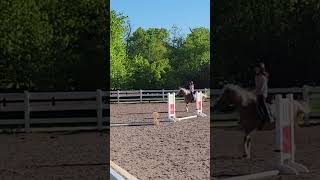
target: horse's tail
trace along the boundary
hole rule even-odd
[[[305,102],[302,102],[294,101],[297,108],[298,112],[303,112],[301,113],[309,114],[311,112],[309,104]]]
[[[207,99],[208,98],[208,94],[207,93],[203,93],[203,99]]]

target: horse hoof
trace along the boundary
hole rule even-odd
[[[243,155],[242,156],[242,157],[248,160],[251,159],[250,156],[249,156],[245,154]]]

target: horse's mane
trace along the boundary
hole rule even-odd
[[[240,86],[232,84],[228,84],[224,86],[223,91],[228,90],[230,90],[234,92],[239,96],[241,100],[241,104],[244,106],[246,106],[251,102],[256,102],[256,96],[251,92],[240,87]]]
[[[181,87],[178,89],[181,91],[185,91],[183,92],[187,93],[190,91],[188,89]]]

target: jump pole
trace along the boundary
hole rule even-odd
[[[132,175],[128,172],[116,164],[112,161],[110,161],[110,176],[111,180],[138,180],[140,179],[138,179],[134,176]]]
[[[203,113],[203,103],[204,105],[203,98],[203,94],[200,90],[200,92],[196,92],[196,112],[197,116],[204,117],[208,116],[207,115]]]
[[[171,121],[176,122],[175,104],[175,93],[169,93],[167,94],[168,98],[168,119]]]
[[[275,167],[275,170],[263,172],[259,173],[240,176],[229,178],[225,178],[222,180],[246,180],[257,179],[280,174],[291,174],[298,175],[301,173],[305,173],[309,172],[308,168],[301,164],[295,162],[295,152],[294,125],[294,100],[292,94],[288,94],[286,98],[282,98],[282,95],[276,95],[276,111],[277,109],[276,116],[276,147],[280,150],[280,154],[278,155],[279,159]]]
[[[169,93],[167,94],[168,98],[168,116],[169,120],[175,122],[187,119],[190,119],[200,117],[207,117],[205,116],[207,115],[202,112],[203,108],[203,96],[202,92],[196,92],[196,115],[189,116],[178,118],[176,117],[175,108],[175,93]]]
[[[275,176],[279,174],[279,171],[277,170],[273,170],[271,171],[267,171],[259,173],[252,174],[240,176],[228,178],[224,178],[223,180],[252,180],[262,178],[273,176]]]

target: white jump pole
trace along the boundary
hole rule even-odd
[[[168,117],[170,121],[176,122],[175,106],[175,93],[169,93],[167,94],[168,98]]]
[[[203,113],[203,96],[202,92],[196,92],[196,111],[198,116],[202,117],[206,117],[206,114]]]
[[[202,92],[196,92],[196,115],[189,116],[185,117],[178,118],[176,117],[175,108],[175,93],[169,93],[167,94],[168,98],[168,118],[169,120],[174,122],[183,120],[195,118],[200,117],[206,117],[206,114],[203,113],[203,96]]]
[[[280,150],[280,157],[279,159],[278,168],[282,174],[293,174],[297,175],[301,173],[309,172],[308,168],[301,164],[295,162],[295,150],[296,148],[295,143],[294,120],[295,113],[294,110],[294,100],[292,94],[288,94],[286,98],[282,98],[280,94],[276,97],[279,104],[279,113],[278,117],[279,117],[278,121],[276,125],[278,125],[277,131],[276,138],[280,140],[278,145]]]
[[[273,170],[271,171],[267,171],[259,173],[252,174],[241,176],[233,177],[229,178],[225,178],[222,180],[251,180],[256,179],[263,178],[271,176],[275,176],[279,174],[279,171],[277,170]]]

